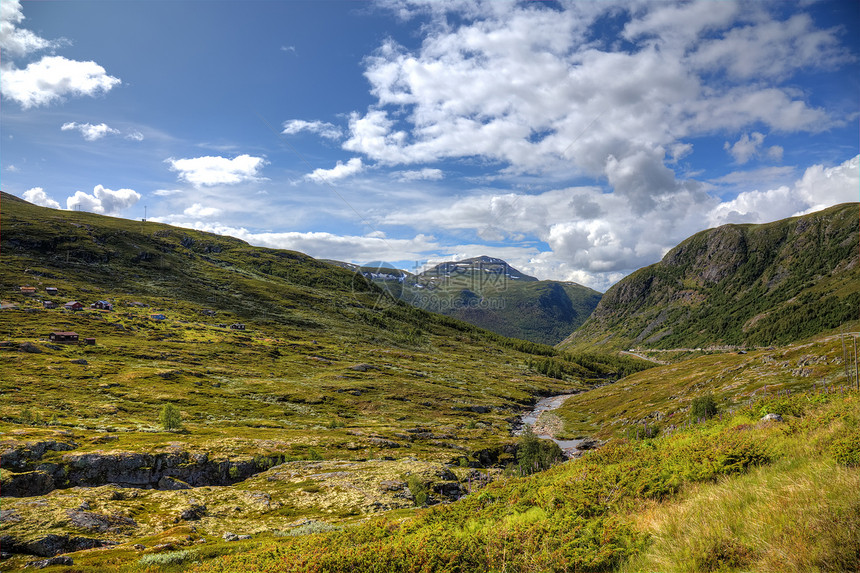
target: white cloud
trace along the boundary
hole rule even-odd
[[[419,48],[411,50],[389,39],[365,62],[365,73],[376,101],[364,113],[352,112],[343,148],[386,165],[406,165],[472,157],[499,165],[504,174],[571,172],[608,181],[613,190],[641,210],[652,209],[666,194],[685,193],[691,182],[679,180],[671,167],[694,149],[687,139],[722,132],[736,133],[755,125],[763,141],[769,130],[789,133],[823,131],[838,123],[825,110],[809,105],[802,93],[776,83],[801,68],[836,66],[849,58],[839,45],[837,29],[821,30],[807,17],[782,20],[768,13],[769,7],[731,2],[667,4],[574,3],[558,8],[502,2],[471,3],[406,1],[384,3],[403,17],[430,12],[434,17]],[[739,49],[752,70],[768,65],[768,58],[780,54],[782,70],[752,84],[742,72],[728,68],[729,60],[715,54]],[[627,20],[623,36],[635,45],[621,49],[595,38],[587,30],[605,16]],[[781,160],[783,148],[749,141],[728,147],[741,159]],[[741,25],[744,34],[731,34]],[[712,82],[714,75],[729,76]],[[443,17],[453,11],[459,18]],[[754,52],[759,45],[766,55]]]
[[[357,174],[363,170],[364,166],[360,158],[352,158],[345,164],[339,161],[333,169],[326,169],[318,168],[304,178],[319,183],[330,183]]]
[[[17,102],[25,109],[47,105],[63,99],[67,96],[93,96],[107,92],[121,83],[120,79],[107,74],[103,67],[92,61],[80,61],[70,60],[60,56],[46,56],[37,62],[31,63],[24,69],[4,68],[0,81],[0,90],[4,96]]]
[[[199,218],[204,218],[213,217],[219,215],[222,211],[221,209],[213,207],[204,207],[199,203],[195,203],[190,207],[186,208],[183,212],[185,216]]]
[[[322,137],[334,140],[339,139],[343,136],[343,132],[341,128],[330,123],[319,121],[308,121],[295,119],[287,121],[283,124],[283,129],[282,134],[289,135],[293,135],[305,131],[317,134]]]
[[[58,46],[59,42],[53,42],[42,38],[30,31],[23,29],[18,26],[24,19],[22,8],[19,0],[4,0],[0,5],[0,48],[6,56],[21,56]]]
[[[134,141],[143,141],[145,137],[144,136],[141,132],[137,131],[134,131],[127,134],[126,134],[125,138]]]
[[[48,196],[41,187],[35,187],[28,190],[23,193],[23,199],[36,205],[57,209],[61,208],[59,203]]]
[[[691,62],[697,67],[708,70],[722,69],[732,78],[741,80],[769,78],[780,79],[802,68],[832,68],[853,58],[839,44],[839,30],[835,28],[824,30],[816,28],[809,14],[800,13],[784,21],[771,20],[757,21],[747,26],[739,27],[726,31],[719,37],[703,41],[691,58]],[[715,4],[706,4],[707,9],[713,8]]]
[[[434,237],[423,234],[419,234],[411,238],[399,239],[386,238],[384,234],[372,233],[365,235],[340,235],[327,232],[254,232],[244,228],[174,216],[158,220],[171,224],[235,237],[244,240],[253,245],[271,248],[295,250],[319,258],[327,258],[345,261],[364,262],[371,260],[424,260],[429,252],[437,252],[441,247]]]
[[[244,153],[232,159],[228,159],[220,156],[206,156],[194,158],[176,159],[170,158],[166,160],[172,171],[178,172],[178,177],[196,186],[211,186],[225,184],[229,185],[260,180],[259,172],[267,163],[263,157],[254,157]]]
[[[160,189],[153,192],[154,195],[159,196],[166,197],[181,194],[185,192],[180,189]]]
[[[393,174],[400,182],[408,182],[422,180],[440,180],[445,176],[442,170],[434,168],[424,168],[420,170],[411,170],[396,172]]]
[[[61,126],[61,131],[75,130],[79,131],[85,140],[90,141],[94,141],[110,134],[120,134],[119,130],[114,129],[103,123],[96,125],[85,123],[81,124],[73,122],[68,122]]]
[[[108,215],[119,215],[121,211],[136,204],[140,199],[142,195],[131,189],[110,190],[100,185],[95,185],[92,195],[77,190],[75,195],[68,197],[66,201],[67,209],[72,210],[77,208],[81,210]]]
[[[780,146],[773,146],[765,149],[762,145],[766,136],[759,132],[753,132],[750,134],[744,133],[734,145],[727,142],[724,143],[724,149],[734,158],[736,163],[740,164],[744,164],[754,158],[766,157],[772,160],[777,161],[781,160],[784,149]]]
[[[860,154],[834,167],[826,167],[822,165],[814,165],[806,169],[802,177],[791,185],[785,185],[763,191],[755,190],[740,193],[734,199],[721,203],[709,213],[707,221],[710,227],[728,223],[762,223],[811,212],[844,202],[857,201],[860,187]]]

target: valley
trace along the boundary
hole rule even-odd
[[[723,335],[731,326],[689,336],[648,337],[670,324],[669,319],[629,337],[641,316],[676,316],[674,287],[626,298],[641,272],[613,286],[581,331],[557,347],[506,336],[410,305],[359,273],[296,253],[253,247],[236,239],[162,225],[42,208],[3,193],[0,332],[0,433],[3,507],[0,519],[1,571],[23,570],[31,563],[73,571],[333,571],[760,570],[792,566],[837,571],[860,565],[849,549],[860,540],[860,487],[856,472],[860,447],[860,403],[853,350],[860,321],[847,310],[858,295],[856,203],[808,217],[826,240],[829,265],[783,285],[773,314],[798,315],[795,305],[816,293],[836,301],[800,330],[770,317],[747,339]],[[680,516],[702,510],[703,499],[723,496],[745,480],[763,492],[748,503],[799,523],[800,502],[775,509],[768,496],[800,482],[798,499],[816,498],[822,534],[789,551],[784,537],[798,533],[749,520],[749,533],[703,532],[681,536],[686,553],[669,543]],[[547,442],[520,435],[521,423],[533,424],[537,434],[560,441],[576,459],[562,462]],[[719,414],[700,419],[691,415],[706,396]],[[764,414],[781,414],[782,423],[762,422]],[[809,228],[795,220],[777,228]],[[695,547],[694,534],[713,545]],[[755,313],[772,312],[756,302]],[[732,283],[728,273],[714,284]]]

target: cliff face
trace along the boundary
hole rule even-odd
[[[641,269],[622,280],[606,292],[589,320],[560,345],[569,348],[622,348],[633,345],[658,348],[698,347],[713,344],[745,344],[762,345],[787,342],[815,334],[860,317],[860,289],[858,221],[860,214],[857,202],[803,216],[761,225],[728,225],[698,233],[675,247],[657,264]]]

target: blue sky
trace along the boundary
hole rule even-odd
[[[419,265],[486,254],[503,258],[532,276],[575,281],[603,291],[631,271],[659,260],[668,249],[696,231],[722,224],[771,221],[858,198],[858,121],[860,110],[860,6],[856,1],[786,2],[529,2],[437,0],[323,1],[1,1],[0,6],[0,174],[3,190],[46,206],[153,220],[236,236],[256,245],[299,250],[316,257],[358,262],[386,260],[412,271]]]

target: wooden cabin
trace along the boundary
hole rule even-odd
[[[79,341],[79,337],[78,333],[71,331],[55,331],[50,333],[49,338],[52,342],[65,343],[76,343]]]

